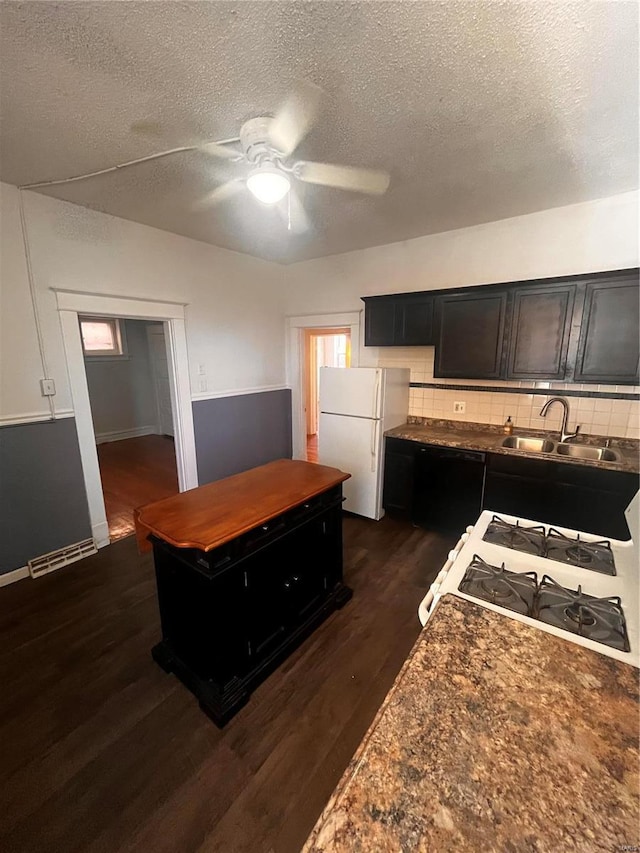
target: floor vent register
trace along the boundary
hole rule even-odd
[[[93,539],[88,539],[63,548],[53,551],[35,558],[28,562],[28,567],[31,577],[36,578],[49,573],[79,560],[87,556],[98,553]]]

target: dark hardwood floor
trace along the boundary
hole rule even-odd
[[[256,690],[247,705],[220,731],[200,710],[194,697],[171,675],[167,675],[151,660],[150,649],[160,636],[151,555],[138,556],[133,538],[123,539],[86,560],[36,580],[25,580],[0,590],[0,849],[7,853],[97,851],[263,853],[297,853],[354,752],[420,631],[416,607],[454,542],[387,517],[379,523],[347,516],[345,520],[345,580],[354,590],[353,600],[333,615]]]
[[[179,493],[174,442],[169,436],[148,435],[101,444],[97,447],[101,477],[110,537],[112,542],[134,533],[133,510],[143,505]]]

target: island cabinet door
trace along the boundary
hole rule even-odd
[[[216,683],[223,685],[246,672],[250,665],[246,641],[242,631],[241,609],[245,593],[242,572],[234,568],[212,576],[196,568],[193,562],[180,553],[186,549],[174,548],[157,540],[154,543],[154,557],[163,639],[181,660],[202,679],[213,679]]]
[[[290,532],[261,552],[257,553],[243,563],[244,567],[248,606],[247,634],[249,641],[249,652],[252,660],[260,660],[277,649],[293,630],[315,614],[327,596],[327,563],[326,558],[327,526],[323,517],[318,517]]]

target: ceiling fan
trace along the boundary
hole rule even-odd
[[[213,156],[237,162],[242,167],[242,173],[217,187],[194,206],[198,211],[220,203],[247,189],[258,200],[266,205],[278,205],[279,212],[285,217],[289,229],[299,233],[308,230],[309,224],[305,211],[294,189],[296,181],[375,195],[382,195],[389,187],[390,177],[386,171],[293,159],[293,153],[312,126],[318,112],[322,91],[319,87],[307,81],[301,81],[273,118],[263,116],[251,119],[242,125],[239,138],[241,151],[216,143],[202,145],[201,150]]]

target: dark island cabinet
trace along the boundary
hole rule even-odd
[[[342,482],[349,476],[336,469],[293,460],[280,460],[138,509],[136,519],[140,534],[148,533],[153,549],[163,639],[152,650],[153,657],[165,671],[174,673],[197,697],[203,710],[221,726],[246,702],[253,689],[334,610],[350,599],[351,591],[342,581]]]
[[[480,292],[469,289],[466,291],[440,295],[435,299],[435,353],[434,376],[438,378],[478,378],[495,379],[500,378],[502,371],[502,359],[503,339],[507,302],[507,291]]]
[[[418,346],[431,345],[433,341],[433,312],[434,300],[432,296],[419,293],[403,295],[365,298],[365,346]]]
[[[483,502],[484,509],[511,514],[538,521],[612,538],[626,540],[630,536],[624,513],[625,509],[640,485],[638,474],[598,469],[594,467],[562,464],[550,460],[524,459],[513,456],[488,454]]]
[[[513,288],[510,292],[510,313],[508,327],[506,378],[520,380],[548,379],[553,380],[564,380],[566,372],[567,355],[575,293],[575,284],[567,284],[541,288],[533,287]]]
[[[574,380],[577,382],[639,385],[639,331],[640,291],[637,272],[630,275],[609,281],[599,281],[587,282]]]

